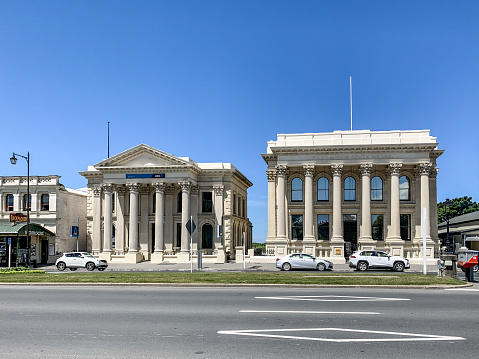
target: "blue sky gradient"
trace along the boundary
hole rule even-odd
[[[26,155],[30,150],[32,175],[58,174],[65,186],[72,188],[86,187],[86,180],[77,173],[107,157],[107,122],[110,121],[110,156],[144,143],[177,156],[187,156],[198,162],[231,162],[255,184],[249,191],[249,216],[253,224],[254,241],[262,242],[266,239],[267,193],[266,165],[260,155],[266,151],[267,141],[276,139],[276,133],[328,132],[350,129],[349,76],[353,79],[353,129],[388,130],[430,129],[445,152],[439,159],[438,200],[468,195],[479,201],[478,170],[479,56],[479,1],[279,1],[207,1],[141,1],[1,0],[0,5],[0,115],[3,141],[0,147],[0,175],[26,175],[25,160],[12,167],[9,160],[13,151]]]

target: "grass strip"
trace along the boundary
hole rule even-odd
[[[186,272],[82,272],[48,273],[44,272],[26,273],[10,273],[6,274],[0,273],[0,282],[5,283],[135,283],[161,283],[176,284],[180,283],[195,284],[206,284],[210,283],[219,284],[305,284],[328,285],[458,285],[466,285],[463,281],[451,278],[442,278],[431,275],[412,274],[404,273],[394,277],[390,275],[372,274],[362,274],[357,276],[353,273],[347,275],[343,273],[336,275],[329,273],[319,274],[315,273],[307,274],[299,272],[197,272],[190,273]]]

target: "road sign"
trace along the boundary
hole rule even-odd
[[[196,227],[196,225],[192,219],[191,219],[187,222],[186,227],[190,235],[195,231]]]
[[[71,232],[70,236],[73,237],[78,237],[79,235],[79,227],[77,226],[71,226]]]

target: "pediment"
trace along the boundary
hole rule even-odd
[[[160,167],[183,166],[190,166],[196,164],[192,161],[187,161],[181,158],[172,155],[149,146],[141,144],[103,161],[93,166],[98,169],[101,168],[124,167],[132,168],[137,167]]]

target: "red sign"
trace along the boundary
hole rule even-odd
[[[10,222],[27,222],[27,216],[23,214],[19,213],[15,214],[10,214]]]

